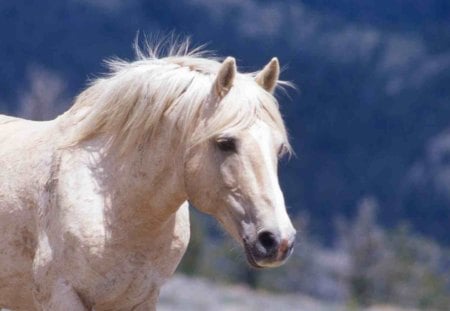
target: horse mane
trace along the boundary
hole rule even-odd
[[[169,112],[177,118],[173,125],[183,134],[180,141],[192,146],[225,131],[232,131],[247,126],[259,118],[270,122],[279,129],[285,138],[286,144],[290,150],[285,127],[275,98],[259,86],[254,79],[257,73],[237,73],[232,90],[216,106],[213,114],[207,120],[202,118],[205,108],[203,103],[211,97],[212,85],[221,66],[220,60],[201,48],[189,49],[189,40],[178,44],[169,44],[165,57],[161,55],[161,45],[152,46],[148,44],[144,52],[135,43],[136,60],[129,62],[118,58],[107,60],[108,73],[90,83],[90,86],[77,97],[74,104],[62,117],[68,118],[73,127],[68,145],[74,146],[102,134],[108,138],[108,148],[118,148],[121,155],[136,149],[154,136],[164,115]],[[289,84],[281,81],[279,85]]]

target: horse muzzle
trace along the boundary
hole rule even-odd
[[[288,237],[281,238],[280,235],[271,231],[261,231],[257,236],[257,238],[252,242],[245,238],[243,240],[244,247],[248,263],[255,268],[259,268],[276,267],[284,264],[293,251],[295,238],[295,233]]]

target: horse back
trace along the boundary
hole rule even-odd
[[[22,209],[26,206],[32,206],[39,198],[36,196],[42,191],[42,187],[45,183],[55,150],[54,135],[52,135],[52,121],[46,122],[31,121],[18,118],[0,115],[0,219],[5,210],[9,208],[6,212],[11,212]]]
[[[17,120],[21,120],[18,118],[14,117],[0,114],[0,125],[5,123],[10,122]]]

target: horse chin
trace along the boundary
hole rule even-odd
[[[244,247],[247,260],[248,263],[251,267],[260,269],[264,268],[264,266],[260,265],[256,260],[253,255],[248,244],[244,242]]]

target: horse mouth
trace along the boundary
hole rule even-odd
[[[252,267],[260,269],[264,268],[264,267],[258,264],[252,253],[250,249],[250,246],[246,243],[245,239],[243,242],[246,256],[247,260],[247,261]]]
[[[285,263],[293,251],[293,245],[281,252],[276,253],[262,258],[258,258],[260,257],[257,249],[256,249],[243,238],[243,243],[246,256],[248,263],[251,267],[261,269],[278,267]]]

